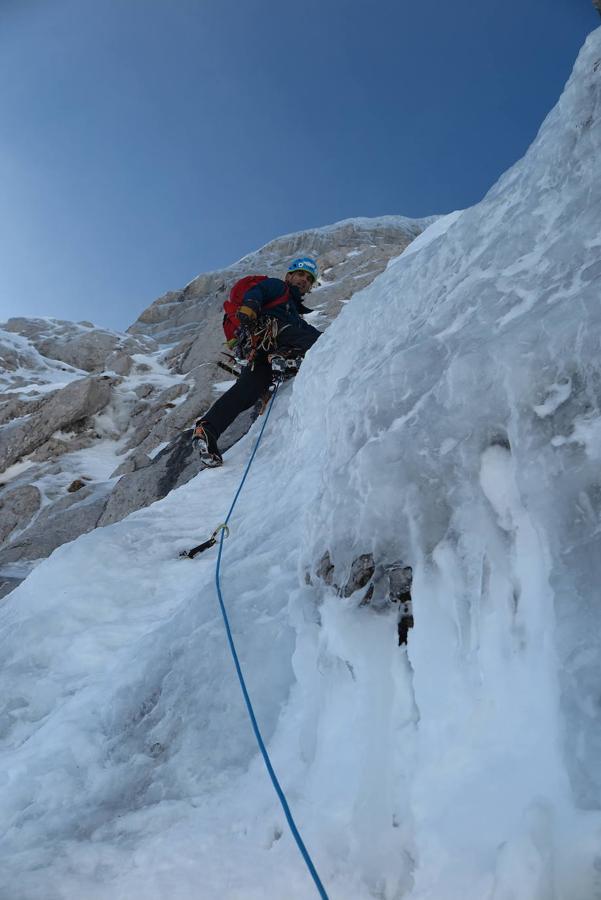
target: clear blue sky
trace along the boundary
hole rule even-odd
[[[586,35],[601,23],[589,0],[422,0],[306,0],[302,4],[278,0],[0,0],[0,321],[12,315],[50,315],[124,329],[157,295],[183,286],[200,272],[222,267],[281,234],[330,223],[347,217],[392,214],[419,216],[461,208],[477,202],[505,169],[524,153],[562,89]]]

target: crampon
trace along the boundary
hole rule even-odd
[[[198,452],[202,463],[208,467],[217,467],[222,465],[223,461],[222,457],[217,445],[217,440],[211,432],[202,422],[198,422],[195,427],[192,438],[195,446]]]

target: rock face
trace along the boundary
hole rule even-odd
[[[117,482],[97,524],[104,525],[119,521],[131,512],[145,506],[165,496],[170,490],[185,483],[197,474],[202,467],[198,455],[194,453],[191,440],[192,429],[187,429],[168,447],[160,452],[152,463],[125,475]]]
[[[63,543],[97,526],[109,524],[162,497],[197,474],[200,466],[189,441],[191,425],[217,397],[215,385],[229,378],[216,364],[223,346],[222,303],[235,280],[249,273],[283,276],[290,259],[305,253],[318,257],[322,279],[306,301],[314,311],[308,320],[323,331],[353,293],[370,283],[434,218],[419,220],[390,216],[379,219],[356,219],[280,238],[223,270],[202,275],[181,290],[168,293],[154,302],[124,334],[96,327],[90,322],[72,323],[54,319],[13,318],[0,327],[0,479],[0,596],[18,583],[11,565],[46,556]],[[225,450],[249,428],[251,413],[241,416],[220,439]]]
[[[28,339],[41,356],[65,363],[70,366],[88,372],[100,371],[110,367],[110,362],[120,360],[137,353],[151,352],[157,347],[154,341],[141,337],[136,338],[96,327],[91,323],[85,322],[75,323],[52,319],[22,318],[11,318],[2,327],[7,332],[17,334]]]
[[[111,487],[107,485],[104,490],[85,487],[76,493],[68,494],[51,505],[44,508],[32,525],[0,551],[0,566],[22,560],[33,560],[47,557],[56,548],[91,530],[96,526],[107,502],[107,494]]]
[[[184,484],[196,475],[203,468],[198,455],[194,452],[191,440],[192,429],[188,428],[182,432],[173,440],[151,461],[147,459],[146,463],[123,475],[112,490],[105,508],[98,521],[97,525],[106,525],[120,520],[137,509],[144,507],[165,496],[172,490]],[[220,439],[220,447],[225,451],[237,441],[249,428],[252,418],[252,413],[244,413],[223,434]]]
[[[118,381],[107,376],[96,376],[75,381],[52,394],[49,399],[29,415],[20,417],[7,425],[0,434],[0,471],[3,471],[15,462],[40,447],[58,430],[74,426],[98,412],[108,404],[111,396],[111,388]]]
[[[0,542],[4,543],[11,533],[26,526],[34,515],[39,510],[41,503],[41,494],[38,488],[32,485],[23,485],[12,490],[7,490],[0,499]]]

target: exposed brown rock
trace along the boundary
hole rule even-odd
[[[68,486],[67,490],[70,494],[78,491],[85,487],[85,482],[80,479],[76,479]]]

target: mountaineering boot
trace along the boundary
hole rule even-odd
[[[204,465],[210,467],[217,467],[222,465],[223,460],[218,448],[217,439],[213,433],[203,421],[199,420],[196,424],[193,434],[193,441],[199,452],[200,458]]]
[[[256,419],[264,414],[272,397],[272,392],[268,389],[259,397],[254,406],[251,415],[251,419],[254,423]]]

